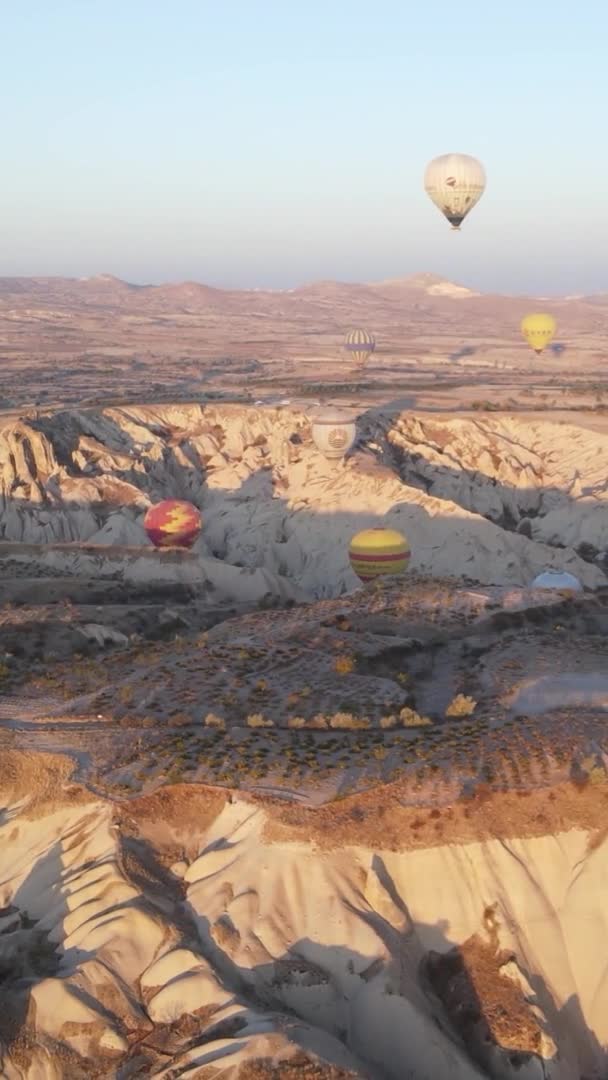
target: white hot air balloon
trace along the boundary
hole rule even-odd
[[[463,220],[480,199],[485,189],[486,179],[484,168],[476,158],[465,154],[451,153],[434,158],[426,168],[424,180],[425,190],[432,201],[444,215],[454,230],[459,230]]]
[[[357,430],[355,421],[347,411],[334,407],[328,407],[324,409],[318,409],[311,415],[312,427],[312,438],[316,447],[326,458],[333,459],[343,458],[353,446],[356,438]]]
[[[583,588],[580,581],[576,576],[564,571],[547,570],[538,575],[532,583],[532,588],[566,590],[580,592]]]

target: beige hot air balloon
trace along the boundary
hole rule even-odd
[[[424,183],[425,189],[431,200],[445,216],[454,230],[459,230],[463,220],[480,199],[485,189],[486,183],[485,171],[481,163],[473,157],[465,154],[452,153],[437,157],[430,162],[425,172]]]
[[[552,315],[545,313],[530,313],[524,317],[521,323],[521,332],[525,339],[538,356],[552,340],[556,330],[556,322]]]
[[[353,446],[357,433],[356,422],[350,412],[332,406],[315,410],[312,414],[312,439],[318,450],[328,459],[336,459],[343,458]]]

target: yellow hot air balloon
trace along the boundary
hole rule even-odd
[[[346,337],[344,343],[344,349],[352,355],[355,363],[362,367],[365,365],[370,355],[374,352],[376,345],[375,340],[368,330],[361,328],[350,330]]]
[[[410,550],[405,536],[396,530],[388,528],[371,528],[358,533],[352,538],[349,548],[349,558],[352,568],[361,581],[366,582],[378,576],[399,574],[405,572],[409,564]]]
[[[521,323],[521,331],[523,336],[535,353],[540,354],[546,346],[550,344],[554,336],[556,329],[556,322],[552,315],[544,313],[530,313],[524,317]]]
[[[483,165],[475,158],[465,154],[451,153],[434,158],[426,168],[424,179],[425,190],[432,201],[446,218],[454,230],[459,230],[463,220],[481,198],[486,186],[486,177]]]

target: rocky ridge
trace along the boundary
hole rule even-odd
[[[405,531],[412,546],[412,568],[431,574],[455,573],[483,584],[525,585],[547,566],[571,571],[589,588],[601,587],[606,580],[599,563],[608,544],[607,490],[601,467],[607,438],[569,425],[527,424],[517,419],[439,420],[369,411],[360,418],[360,440],[347,462],[327,462],[312,446],[307,415],[281,408],[204,407],[195,405],[71,411],[7,425],[0,434],[0,528],[3,541],[45,545],[61,543],[91,545],[100,564],[122,546],[137,548],[126,561],[137,562],[136,575],[152,575],[160,559],[152,560],[142,522],[149,503],[169,496],[189,499],[201,508],[206,526],[195,548],[196,562],[179,564],[188,579],[207,580],[233,597],[252,580],[251,595],[298,599],[339,594],[357,585],[347,558],[348,540],[357,529],[384,522]],[[92,557],[88,552],[44,555],[58,566]]]

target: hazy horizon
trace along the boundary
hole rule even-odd
[[[220,288],[288,289],[319,280],[368,282],[406,276],[423,268],[479,291],[554,296],[606,291],[604,174],[607,161],[601,133],[608,74],[604,61],[608,11],[582,0],[573,19],[571,5],[538,0],[533,9],[521,0],[498,10],[475,0],[467,7],[465,28],[456,24],[458,12],[445,1],[409,13],[397,0],[310,2],[303,11],[272,0],[226,2],[221,10],[207,0],[178,0],[172,5],[134,0],[126,7],[110,0],[96,11],[73,0],[31,0],[4,13],[5,60],[0,78],[5,84],[4,153],[0,275],[88,277],[107,272],[138,285],[192,280]],[[488,190],[457,235],[423,193],[422,178],[427,160],[448,150],[475,154],[487,168]]]
[[[418,277],[428,274],[450,284],[470,289],[481,294],[501,296],[515,298],[545,299],[553,301],[575,299],[580,297],[604,294],[608,289],[591,290],[585,293],[549,292],[537,293],[513,290],[495,290],[488,288],[476,290],[469,282],[462,280],[448,279],[429,270],[407,272],[395,277],[365,281],[341,279],[319,278],[296,282],[285,286],[259,286],[254,284],[218,285],[211,282],[192,278],[175,277],[170,279],[146,280],[135,280],[123,278],[116,274],[106,271],[79,276],[70,274],[42,274],[12,275],[0,274],[0,281],[15,278],[26,280],[48,280],[99,281],[105,279],[113,279],[126,285],[141,288],[158,288],[181,285],[194,285],[226,291],[290,293],[317,285],[330,284],[360,286],[376,286]]]

